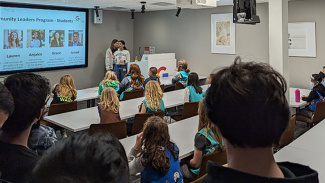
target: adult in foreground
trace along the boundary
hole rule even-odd
[[[210,162],[208,164],[208,175],[204,178],[203,182],[234,182],[238,183],[247,182],[266,182],[270,183],[277,182],[318,182],[318,173],[310,168],[302,165],[288,162],[276,163],[273,154],[273,150],[272,146],[279,143],[280,138],[288,123],[290,115],[288,104],[285,95],[287,86],[284,78],[267,64],[259,64],[252,62],[245,63],[241,62],[240,58],[236,58],[235,62],[229,67],[223,69],[216,73],[212,80],[211,86],[208,91],[205,102],[209,118],[219,129],[224,139],[227,152],[227,167]]]
[[[76,183],[129,183],[129,175],[128,162],[125,151],[123,147],[117,138],[110,134],[100,134],[102,133],[91,136],[86,134],[69,137],[66,141],[60,141],[55,148],[52,148],[44,154],[33,170],[33,175],[35,182],[59,183],[57,182]]]
[[[31,73],[20,73],[18,74],[14,74],[5,79],[5,85],[10,92],[14,100],[15,109],[12,115],[7,120],[2,127],[2,131],[0,135],[0,165],[1,179],[11,182],[26,182],[30,176],[33,168],[38,160],[38,156],[33,151],[28,148],[27,143],[30,132],[33,124],[37,122],[41,117],[44,110],[45,110],[47,101],[49,97],[49,83],[47,79],[41,76]]]
[[[0,129],[4,123],[13,112],[14,110],[14,102],[12,97],[10,93],[6,87],[1,83],[0,84]]]

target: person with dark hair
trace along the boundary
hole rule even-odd
[[[73,32],[73,40],[67,45],[70,46],[83,46],[83,45],[79,40],[79,32]]]
[[[128,156],[130,171],[131,176],[141,172],[141,182],[170,182],[179,183],[183,182],[183,178],[180,171],[179,156],[179,151],[178,147],[174,143],[170,141],[170,138],[167,124],[163,119],[157,116],[153,116],[148,118],[143,127],[143,132],[137,135],[135,146],[131,150]]]
[[[325,66],[323,66],[322,71],[319,72],[320,77],[323,79],[325,78]],[[324,84],[323,83],[323,85],[324,85]]]
[[[187,86],[187,82],[190,71],[190,68],[188,68],[188,64],[185,60],[181,59],[183,60],[178,61],[178,71],[172,79],[172,83],[175,84],[176,82],[180,82],[185,88]]]
[[[0,129],[4,123],[13,112],[14,110],[14,102],[12,96],[6,87],[1,83],[0,84]]]
[[[15,109],[13,113],[2,126],[2,132],[0,135],[0,166],[1,178],[10,182],[25,182],[29,177],[34,166],[38,162],[38,157],[33,151],[28,148],[27,143],[30,132],[33,124],[37,122],[41,117],[46,107],[46,104],[50,96],[49,80],[41,76],[31,73],[18,73],[10,76],[5,79],[4,84],[10,92],[14,100]]]
[[[31,43],[29,47],[32,48],[38,48],[42,47],[41,37],[40,36],[40,32],[38,31],[34,31],[33,34],[33,41],[32,39]]]
[[[273,150],[272,146],[278,144],[282,134],[286,128],[290,117],[290,113],[288,103],[285,96],[287,85],[284,78],[267,64],[250,62],[244,63],[237,57],[232,65],[221,70],[213,77],[212,82],[205,99],[205,103],[209,119],[217,126],[221,133],[225,142],[227,153],[227,166],[222,166],[209,161],[207,168],[208,175],[201,182],[227,182],[231,183],[258,182],[266,182],[270,183],[283,182],[318,182],[318,173],[310,168],[302,165],[288,162],[276,163],[273,154]]]
[[[130,54],[126,47],[125,46],[125,42],[122,40],[120,40],[119,43],[119,49],[114,54],[114,65],[115,63],[114,71],[116,74],[120,82],[121,82],[123,78],[127,71],[127,63],[130,62]]]
[[[119,44],[118,40],[117,39],[113,39],[110,46],[106,51],[105,63],[106,71],[106,72],[110,70],[111,71],[113,71],[115,66],[114,61],[115,57],[114,53],[118,50]]]
[[[202,100],[203,96],[203,90],[201,86],[200,88],[199,82],[199,78],[197,73],[193,72],[189,74],[188,79],[188,83],[186,89],[185,87],[184,101],[187,102],[197,102],[201,100]]]
[[[215,74],[213,73],[211,73],[208,77],[207,81],[209,85],[210,83],[211,85],[212,79],[213,78]],[[206,95],[207,90],[205,90],[202,95],[203,95],[204,98]]]
[[[323,84],[322,83],[323,79],[322,78],[319,74],[312,74],[312,76],[310,78],[310,85],[312,88],[308,96],[302,95],[301,98],[304,101],[309,102],[307,103],[311,102],[311,104],[302,109],[297,110],[297,114],[299,114],[309,118],[312,118],[313,115],[315,110],[316,104],[318,100],[322,100],[325,95],[325,88]]]
[[[33,170],[33,178],[38,182],[56,183],[58,182],[81,183],[87,182],[88,183],[129,183],[129,173],[128,162],[124,148],[116,137],[110,134],[103,134],[101,133],[90,136],[86,133],[81,135],[71,136],[67,140],[57,143],[57,145],[46,152],[39,161]]]
[[[148,71],[149,78],[148,78],[145,80],[143,85],[145,89],[145,86],[148,82],[152,80],[158,82],[159,86],[160,85],[160,81],[157,69],[156,67],[150,67],[149,72]]]
[[[124,96],[124,92],[127,91],[129,91],[143,89],[144,78],[142,74],[141,73],[140,67],[136,64],[132,64],[130,65],[129,74],[131,75],[127,75],[126,73],[126,76],[122,81],[120,84],[118,93],[120,94],[120,100],[122,100]]]
[[[61,33],[58,31],[56,31],[53,35],[53,39],[52,39],[50,47],[63,47],[63,43],[61,39]]]

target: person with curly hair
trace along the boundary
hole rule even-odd
[[[110,87],[112,88],[117,92],[119,89],[119,82],[116,75],[114,71],[112,71],[108,70],[106,73],[105,77],[101,82],[99,85],[98,95],[99,94],[100,96],[102,92],[106,87]]]
[[[121,81],[120,86],[120,88],[118,92],[120,95],[120,100],[122,100],[124,96],[124,92],[126,91],[139,90],[143,90],[144,77],[143,76],[141,73],[140,67],[136,64],[131,64],[129,70],[129,72],[125,74],[125,78]]]
[[[164,101],[162,100],[163,94],[163,93],[159,85],[156,81],[152,80],[147,83],[147,86],[145,90],[145,98],[142,102],[140,106],[138,106],[139,109],[139,113],[148,113],[160,111],[165,111]]]
[[[180,171],[179,156],[179,151],[178,147],[174,143],[170,141],[170,137],[167,125],[161,117],[153,116],[148,118],[144,125],[143,132],[137,135],[135,146],[131,150],[128,156],[130,172],[131,175],[135,175],[136,173],[141,172],[141,182],[171,182],[180,183],[183,181],[183,177]]]

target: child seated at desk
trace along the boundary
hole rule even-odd
[[[179,151],[178,147],[174,143],[170,141],[170,137],[167,125],[164,120],[157,116],[152,117],[148,118],[144,125],[143,132],[137,135],[136,142],[134,146],[131,150],[128,156],[129,166],[130,175],[134,175],[139,172],[141,172],[141,182],[162,182],[179,183],[183,182],[182,175],[180,171],[179,156]]]
[[[100,96],[102,92],[106,87],[110,87],[112,88],[117,92],[119,89],[119,80],[118,82],[117,77],[115,73],[116,72],[111,71],[107,71],[105,77],[101,83],[99,85],[98,93]]]
[[[184,60],[180,60],[178,63],[178,71],[172,79],[172,83],[175,84],[176,82],[180,82],[184,87],[186,87],[188,78],[190,72],[190,68],[188,68],[188,65],[186,61]]]
[[[60,82],[60,83],[54,85],[52,91],[53,95],[53,99],[51,103],[52,104],[64,103],[69,102],[73,102],[77,97],[77,92],[75,88],[74,81],[71,75],[65,75],[61,77]]]
[[[129,75],[124,78],[121,82],[120,84],[120,88],[118,92],[120,95],[120,100],[122,100],[124,95],[125,90],[126,91],[129,91],[143,89],[144,78],[141,74],[141,72],[140,67],[136,64],[131,64],[130,67],[129,71]]]
[[[156,67],[151,67],[149,70],[148,74],[149,76],[150,77],[145,80],[143,85],[145,89],[145,86],[148,82],[152,80],[158,82],[159,86],[160,85],[160,81],[157,69]]]
[[[103,91],[101,97],[101,101],[98,106],[98,111],[100,118],[100,124],[104,124],[117,122],[121,121],[119,113],[119,101],[116,93],[114,89],[110,87],[103,89]]]
[[[145,98],[142,102],[140,106],[138,106],[139,110],[139,113],[148,113],[160,111],[165,111],[164,101],[162,100],[163,96],[163,93],[159,85],[156,81],[149,81],[145,90]]]
[[[197,74],[198,73],[193,72],[189,74],[188,79],[188,84],[186,88],[185,89],[184,101],[187,102],[197,102],[202,100],[203,96],[203,91],[202,87],[199,86],[199,78]]]
[[[199,107],[198,111],[199,117],[199,126],[198,128],[199,130],[195,136],[195,146],[194,155],[192,159],[191,159],[181,166],[181,171],[183,176],[191,181],[194,181],[199,173],[201,163],[203,155],[208,154],[214,152],[218,150],[224,151],[225,150],[224,143],[222,140],[222,136],[216,126],[212,124],[212,123],[207,116],[206,111],[203,100],[202,99],[199,103]],[[222,142],[221,144],[219,143]]]
[[[305,108],[298,110],[297,114],[302,115],[309,118],[312,118],[315,110],[316,104],[318,100],[325,96],[325,87],[320,83],[322,83],[322,79],[320,75],[318,74],[313,74],[310,79],[311,79],[310,84],[312,87],[312,88],[308,96],[302,95],[301,98],[302,100],[307,102],[311,102],[312,103]]]

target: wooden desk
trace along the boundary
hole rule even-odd
[[[100,120],[97,107],[85,108],[87,109],[78,110],[66,113],[59,114],[45,117],[45,120],[73,132],[77,132],[83,130],[88,129],[91,124],[99,123]],[[138,107],[144,99],[144,97],[134,99],[120,102],[120,116],[122,120],[130,118],[135,116],[139,112]],[[169,108],[181,105],[184,103],[184,89],[180,90],[169,92],[164,94],[163,101],[164,99],[165,108]],[[205,91],[209,85],[203,85],[202,87]]]

